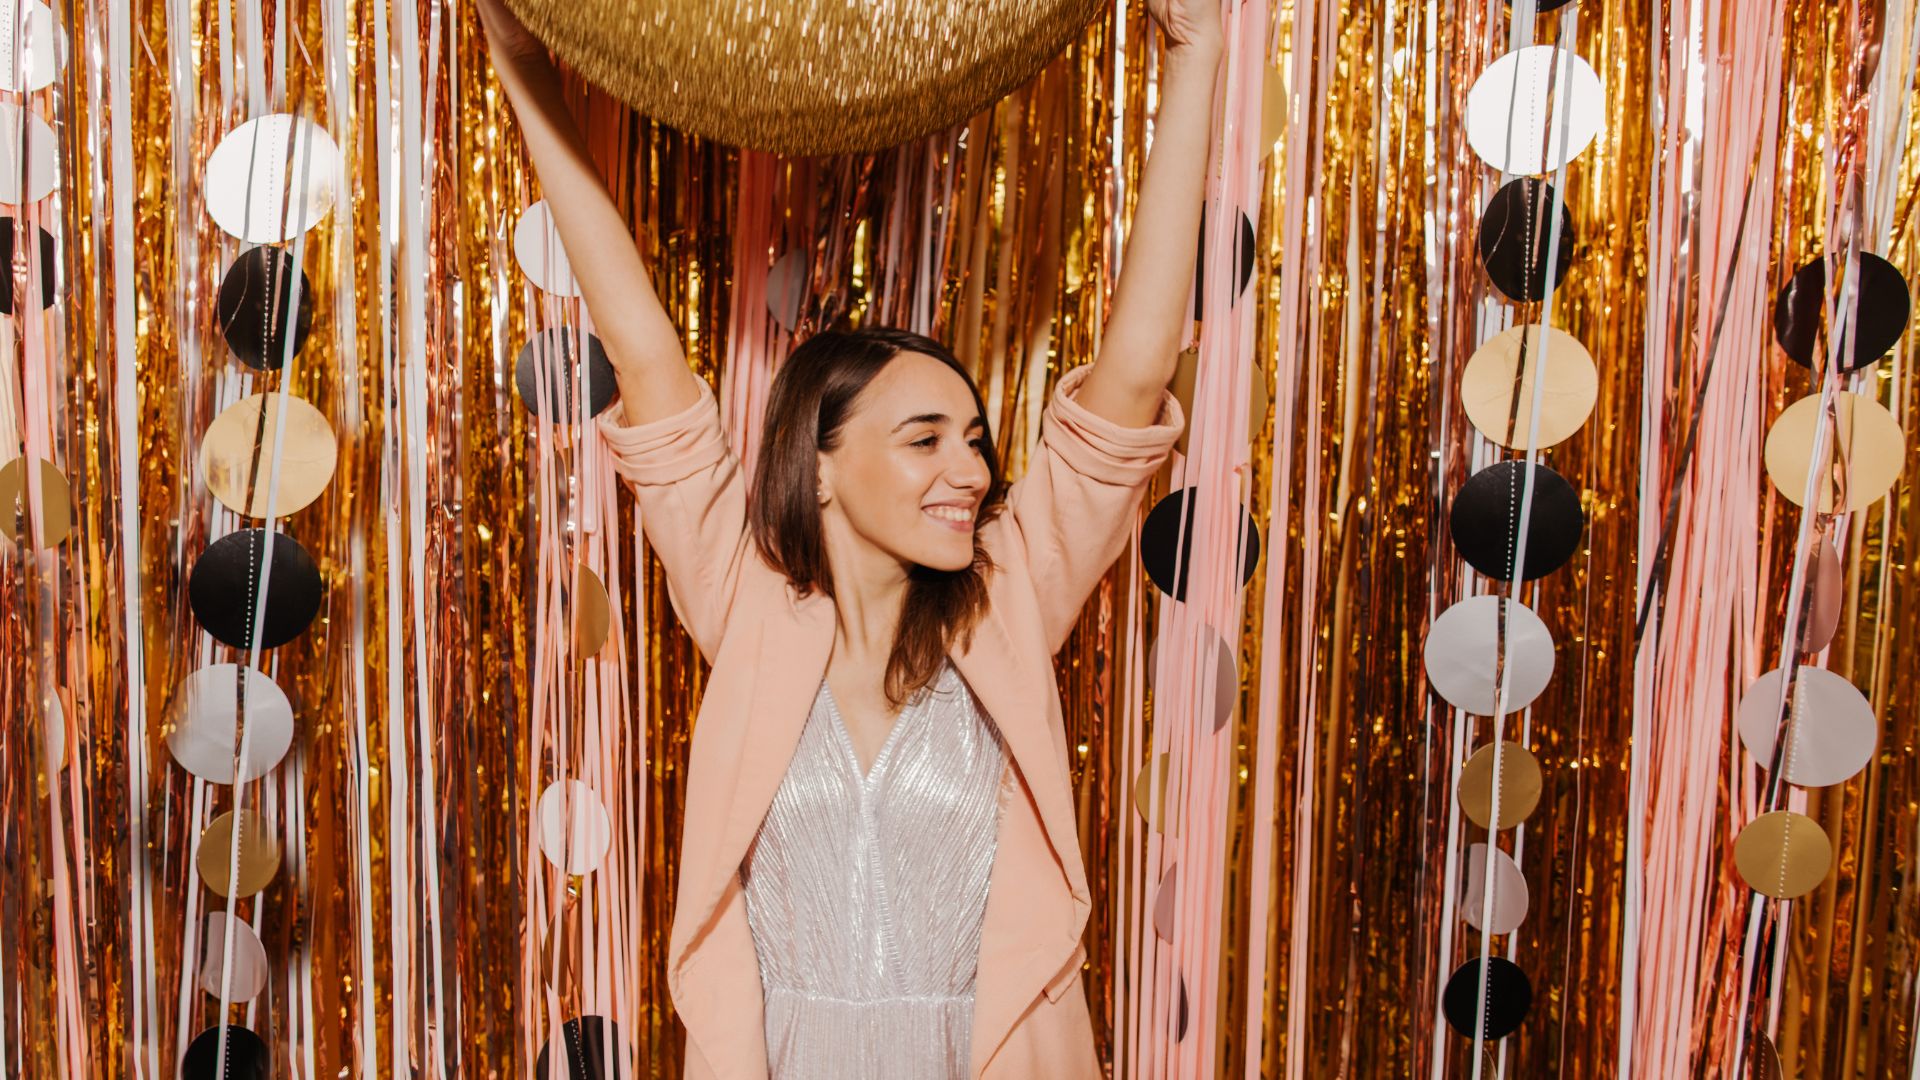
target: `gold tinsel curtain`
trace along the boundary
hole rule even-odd
[[[61,171],[57,195],[14,214],[55,237],[60,296],[45,312],[7,316],[0,458],[47,457],[72,487],[74,535],[54,548],[0,548],[0,1073],[35,1077],[165,1075],[218,1009],[197,983],[209,900],[193,865],[195,836],[234,796],[175,767],[165,740],[176,687],[216,659],[186,597],[195,560],[237,521],[209,497],[196,460],[209,422],[243,393],[277,388],[312,402],[333,425],[340,459],[324,496],[282,524],[318,563],[327,591],[313,628],[262,663],[296,707],[294,752],[244,796],[282,839],[279,877],[239,910],[255,923],[271,972],[266,993],[231,1013],[271,1047],[276,1075],[532,1076],[553,1016],[575,1016],[618,982],[623,1033],[645,1075],[678,1075],[679,1045],[663,971],[686,740],[705,675],[621,497],[596,503],[589,441],[534,424],[513,390],[520,344],[579,314],[528,288],[513,259],[513,226],[537,194],[467,2],[73,0],[52,10],[70,45],[50,87],[7,98],[49,120]],[[1772,290],[1829,246],[1837,190],[1868,174],[1889,216],[1849,228],[1911,277],[1919,276],[1920,113],[1908,78],[1851,79],[1861,24],[1877,42],[1877,72],[1913,70],[1912,0],[1784,3],[1757,68],[1728,63],[1751,8],[1730,0],[1610,1],[1539,17],[1529,41],[1567,40],[1606,83],[1606,130],[1565,183],[1577,259],[1552,314],[1599,362],[1599,401],[1587,428],[1549,457],[1581,494],[1589,531],[1574,562],[1528,594],[1559,642],[1557,677],[1532,709],[1532,744],[1547,785],[1523,840],[1532,911],[1509,945],[1533,979],[1532,1015],[1489,1059],[1509,1075],[1613,1076],[1630,1043],[1634,1075],[1725,1075],[1733,1068],[1747,907],[1729,847],[1751,810],[1752,770],[1731,728],[1739,693],[1779,652],[1799,512],[1774,495],[1757,463],[1766,424],[1815,384],[1767,343]],[[1486,734],[1459,736],[1420,668],[1425,630],[1469,577],[1446,537],[1446,507],[1475,453],[1454,389],[1491,316],[1473,232],[1493,185],[1462,134],[1466,87],[1510,42],[1507,6],[1404,0],[1282,0],[1260,33],[1279,90],[1255,231],[1255,366],[1274,404],[1251,443],[1252,507],[1268,551],[1246,593],[1224,865],[1218,1073],[1243,1077],[1471,1075],[1470,1047],[1438,1019],[1439,987],[1474,945],[1443,925],[1452,769]],[[961,126],[875,155],[799,159],[739,151],[665,129],[577,82],[574,107],[701,374],[722,378],[737,290],[787,252],[806,257],[799,333],[841,320],[915,325],[948,340],[979,375],[1009,467],[1022,469],[1050,379],[1091,356],[1148,138],[1155,60],[1145,15],[1133,4],[1102,12],[1033,80]],[[1911,1072],[1919,915],[1906,884],[1920,819],[1914,750],[1917,500],[1902,484],[1844,537],[1847,605],[1830,665],[1867,691],[1883,730],[1865,777],[1811,794],[1804,807],[1835,840],[1834,872],[1795,911],[1760,990],[1790,1074],[1877,1077]],[[244,372],[223,346],[215,298],[240,247],[207,217],[204,167],[221,136],[273,111],[304,115],[334,137],[344,157],[339,203],[302,246],[314,335],[287,377]],[[1088,989],[1102,1054],[1122,1060],[1132,992],[1108,946],[1148,929],[1118,870],[1132,855],[1137,760],[1122,749],[1130,632],[1155,625],[1156,595],[1129,560],[1109,576],[1058,662],[1094,900]],[[530,837],[548,772],[614,720],[541,657],[572,557],[591,536],[616,605],[614,644],[594,676],[632,710],[631,735],[610,753],[627,878],[550,875]],[[1696,722],[1720,725],[1709,752],[1646,762],[1648,782],[1693,769],[1702,854],[1671,893],[1693,921],[1676,940],[1650,930],[1634,882],[1667,881],[1666,834],[1629,835],[1673,804],[1635,781],[1634,755]],[[1684,534],[1727,498],[1752,511],[1725,543],[1751,571],[1743,590],[1677,559],[1663,604],[1712,608],[1723,630],[1698,649],[1638,626],[1667,519]],[[1737,387],[1747,412],[1711,456],[1685,462],[1682,436],[1709,396]],[[1868,387],[1910,430],[1917,405],[1909,333]],[[1712,354],[1728,258],[1748,258],[1724,336],[1752,348]],[[1776,119],[1757,126],[1757,182],[1723,112],[1730,102]],[[769,220],[741,262],[741,186],[770,200]],[[1678,671],[1694,686],[1683,717],[1643,690]],[[1735,241],[1728,224],[1753,183],[1767,195]],[[1261,723],[1272,724],[1266,795],[1256,774]],[[1653,944],[1686,941],[1693,967]]]

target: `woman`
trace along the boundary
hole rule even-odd
[[[676,611],[713,667],[692,740],[677,902],[668,958],[670,991],[686,1031],[690,1078],[1090,1078],[1100,1076],[1081,979],[1088,894],[1075,828],[1064,729],[1051,663],[1088,594],[1122,549],[1144,488],[1168,454],[1184,420],[1168,385],[1193,275],[1221,34],[1217,0],[1149,0],[1167,43],[1158,117],[1124,266],[1097,360],[1061,377],[1027,476],[1003,491],[978,391],[947,349],[920,336],[884,329],[817,334],[788,357],[774,383],[752,491],[726,444],[711,389],[688,368],[677,336],[567,111],[545,50],[494,0],[479,0],[493,56],[584,298],[617,373],[624,419],[600,421],[668,577]]]

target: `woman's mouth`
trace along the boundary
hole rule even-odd
[[[942,525],[957,532],[970,532],[973,526],[974,512],[973,507],[950,505],[933,505],[922,508],[924,512]]]

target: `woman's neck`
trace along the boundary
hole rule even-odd
[[[829,559],[834,581],[834,598],[838,619],[835,645],[852,660],[882,658],[891,654],[909,582],[907,570],[897,559],[877,550]]]

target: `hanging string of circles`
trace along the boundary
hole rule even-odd
[[[1518,596],[1523,586],[1564,566],[1581,551],[1587,524],[1582,492],[1538,457],[1578,434],[1594,411],[1600,377],[1593,357],[1578,339],[1552,325],[1551,298],[1574,264],[1579,228],[1565,199],[1559,175],[1604,129],[1607,103],[1600,78],[1579,55],[1554,45],[1528,45],[1498,57],[1476,80],[1465,101],[1468,146],[1502,181],[1495,186],[1479,222],[1477,253],[1490,292],[1513,305],[1512,324],[1488,336],[1461,370],[1458,395],[1465,417],[1487,446],[1515,453],[1474,472],[1449,501],[1448,530],[1455,551],[1493,590],[1455,602],[1434,620],[1423,643],[1424,670],[1437,696],[1454,710],[1492,718],[1494,736],[1475,748],[1459,767],[1455,793],[1462,814],[1488,837],[1469,846],[1464,878],[1456,889],[1461,917],[1480,935],[1480,946],[1446,979],[1440,1009],[1450,1027],[1476,1044],[1502,1039],[1522,1027],[1533,1004],[1533,986],[1522,968],[1496,951],[1490,939],[1515,933],[1529,910],[1525,869],[1500,843],[1500,834],[1525,822],[1547,794],[1544,770],[1528,744],[1499,736],[1505,716],[1528,709],[1553,679],[1556,647],[1550,628]],[[1559,39],[1574,40],[1568,11]]]
[[[257,921],[264,894],[279,875],[284,846],[274,831],[275,816],[245,806],[247,784],[265,777],[288,757],[298,735],[297,711],[282,688],[255,664],[261,651],[293,643],[309,630],[324,605],[327,584],[313,555],[279,523],[322,499],[334,476],[339,444],[331,422],[317,406],[284,390],[294,362],[307,351],[315,309],[311,280],[301,266],[305,235],[331,217],[342,168],[338,146],[320,125],[293,113],[271,113],[240,123],[219,140],[205,162],[205,210],[216,226],[241,246],[223,276],[214,302],[215,325],[234,365],[226,375],[259,388],[223,409],[203,431],[196,463],[206,490],[241,526],[211,539],[191,566],[186,585],[189,610],[210,639],[236,653],[234,661],[208,664],[189,673],[174,690],[162,716],[167,748],[176,765],[200,781],[229,788],[232,806],[207,822],[196,840],[194,865],[203,885],[229,906],[207,913],[195,986],[223,1004],[251,1002],[271,981],[271,961],[253,925],[233,905],[251,896]],[[218,1023],[193,1039],[182,1062],[183,1077],[268,1076],[272,1064],[264,1041],[244,1027]]]

